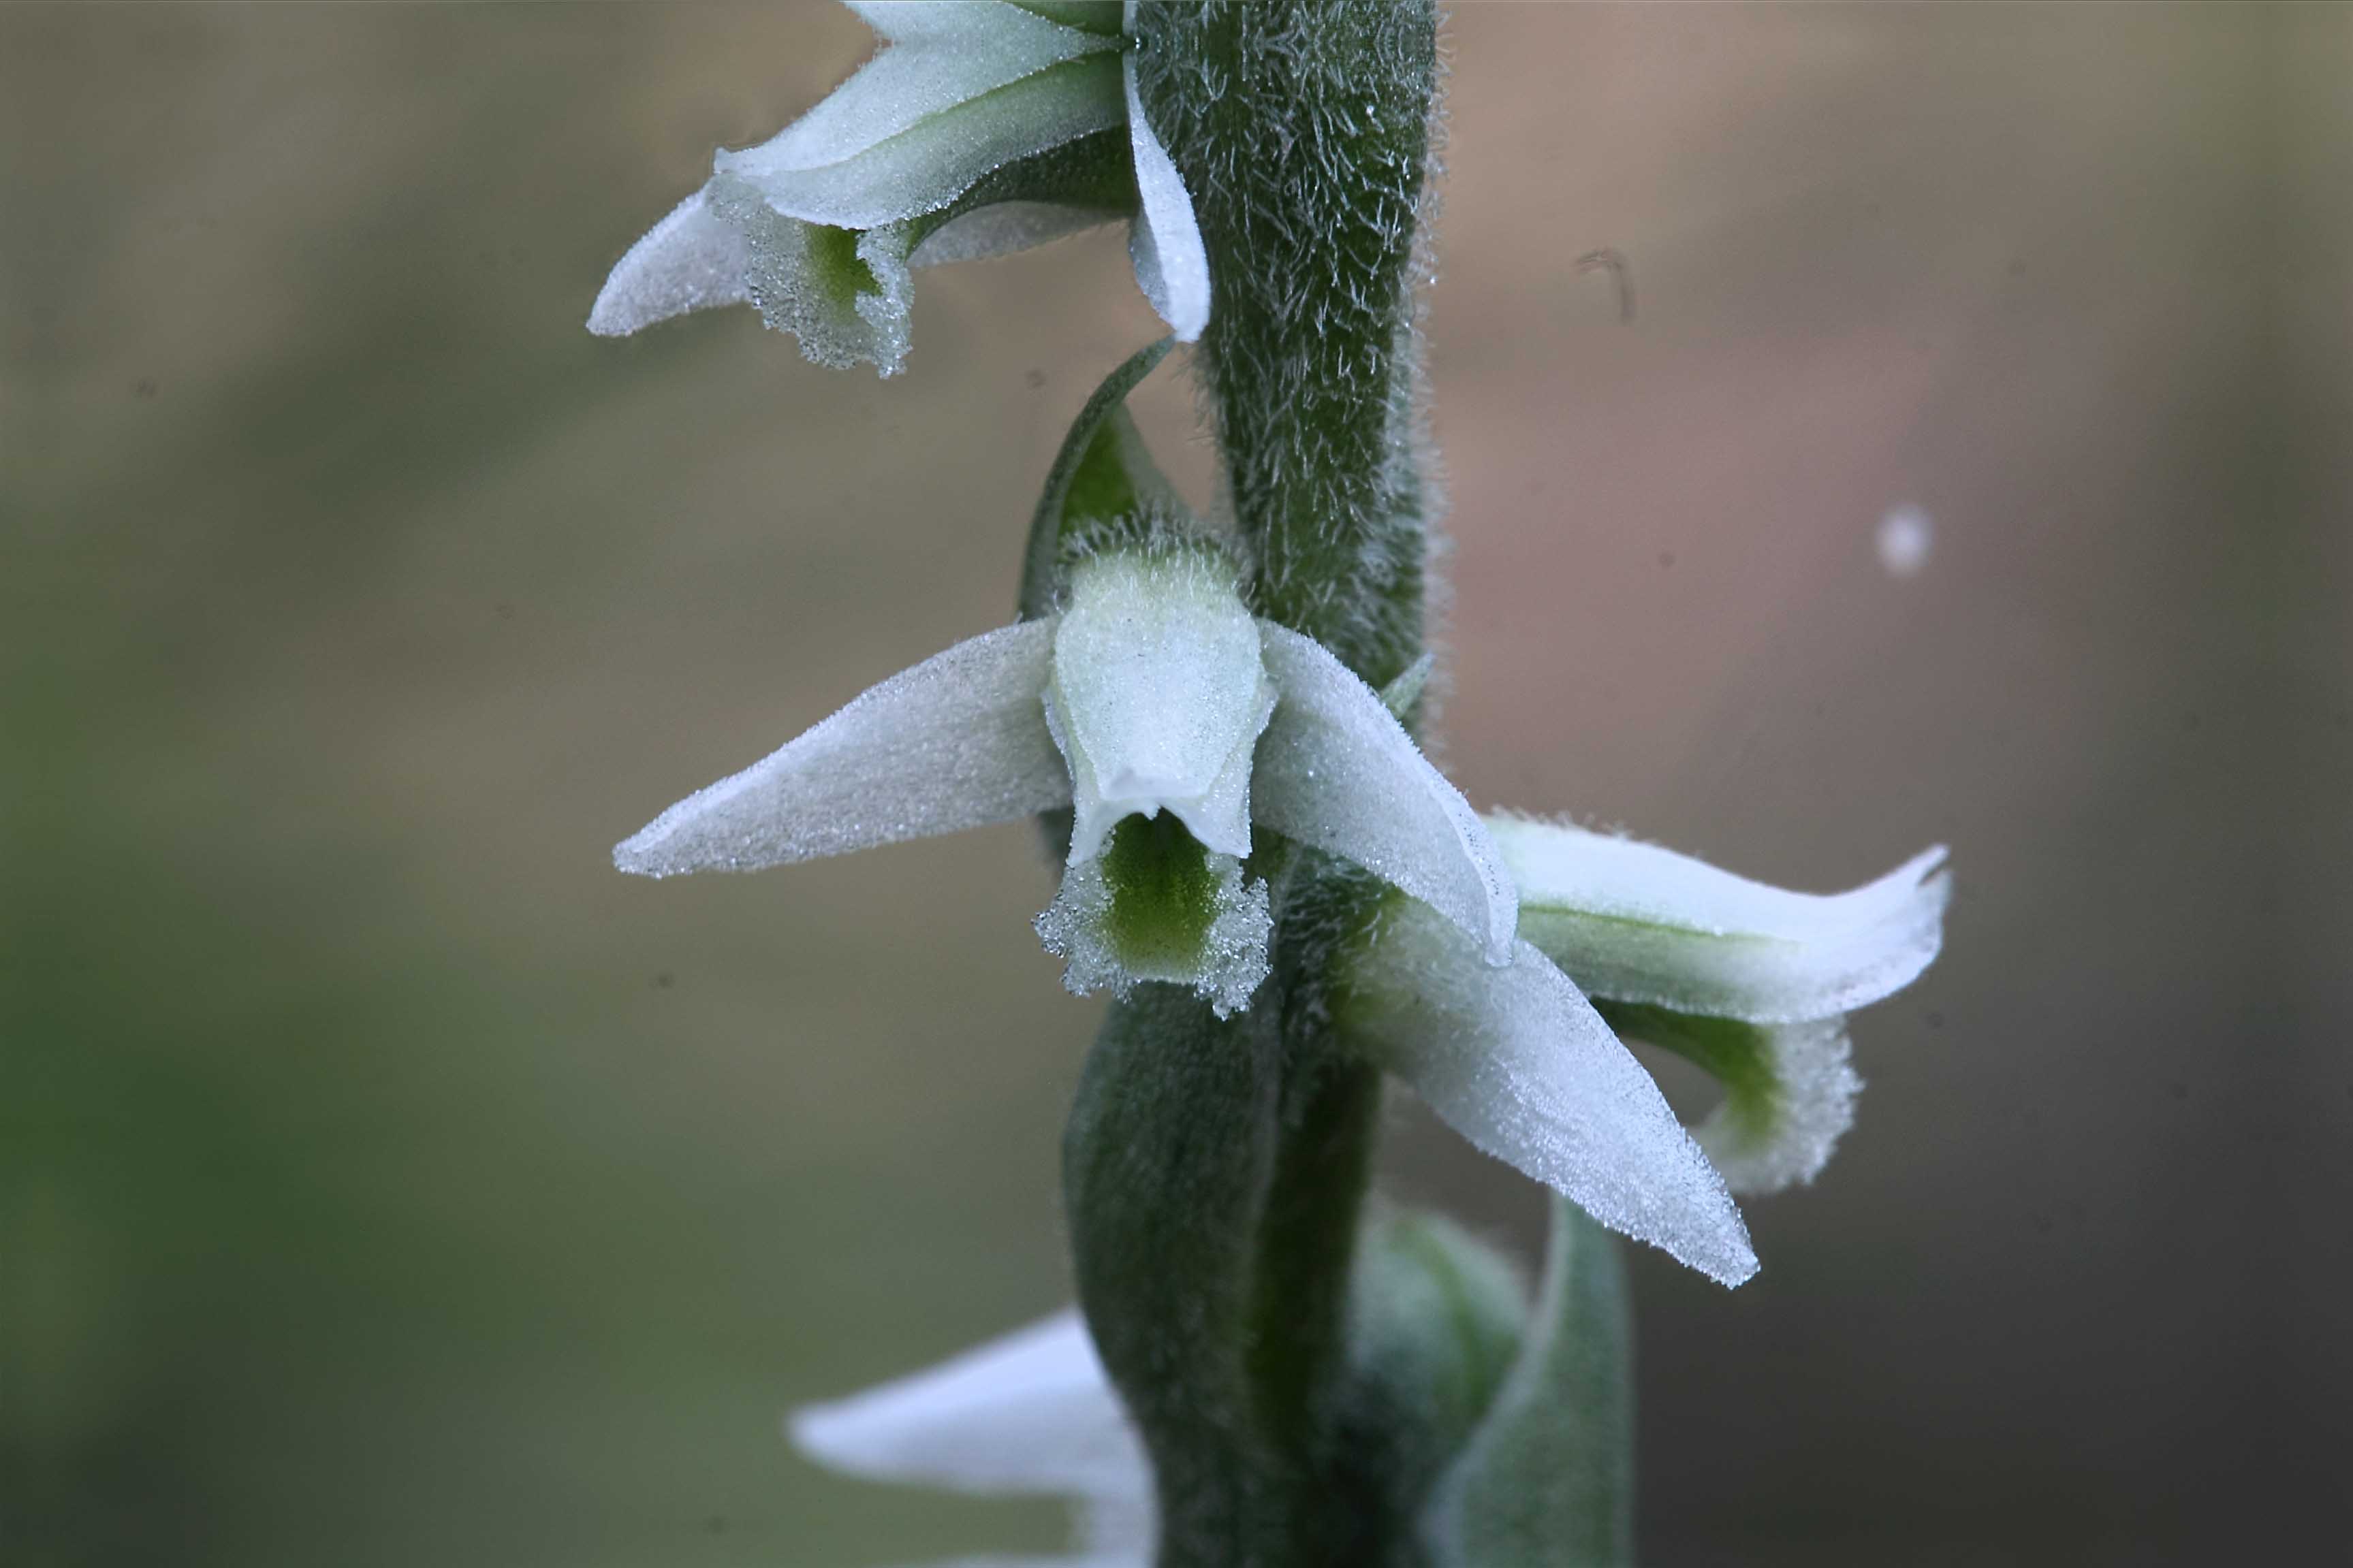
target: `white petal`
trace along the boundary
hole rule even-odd
[[[1281,697],[1258,751],[1252,786],[1255,820],[1286,836],[1362,865],[1436,910],[1473,936],[1492,964],[1511,962],[1516,910],[1514,885],[1478,817],[1457,790],[1427,761],[1377,693],[1314,640],[1270,622],[1259,623],[1267,665]]]
[[[1198,341],[1211,313],[1211,289],[1208,261],[1192,200],[1176,166],[1145,117],[1137,87],[1135,59],[1132,53],[1124,59],[1125,99],[1141,210],[1131,228],[1131,258],[1140,288],[1179,342]]]
[[[876,686],[765,760],[678,803],[614,852],[623,871],[659,877],[705,869],[754,869],[1018,818],[1069,802],[1069,778],[1044,724],[1039,702],[1050,657],[1053,622],[1036,620],[967,640]]]
[[[1208,849],[1239,858],[1249,856],[1252,750],[1276,702],[1255,624],[1238,596],[1231,570],[1223,561],[1195,550],[1121,551],[1083,562],[1072,573],[1070,603],[1057,630],[1049,705],[1053,736],[1069,761],[1077,815],[1069,861],[1074,865],[1096,857],[1111,829],[1125,816],[1172,810]]]
[[[1195,949],[1181,952],[1135,951],[1113,918],[1114,890],[1104,875],[1104,860],[1092,858],[1070,865],[1052,905],[1037,918],[1036,930],[1047,952],[1066,960],[1065,987],[1075,995],[1108,991],[1124,999],[1138,981],[1189,984],[1221,1019],[1245,1008],[1271,970],[1268,945],[1272,927],[1269,892],[1263,881],[1245,881],[1240,858],[1209,851],[1205,859],[1215,880],[1211,914]],[[1128,889],[1127,897],[1149,896],[1154,889]]]
[[[745,289],[768,326],[793,335],[810,362],[838,369],[869,361],[886,378],[902,369],[912,338],[913,281],[908,260],[909,229],[896,224],[860,232],[813,225],[776,213],[752,188],[731,174],[719,174],[707,186],[712,212],[745,237]]]
[[[891,44],[808,112],[771,141],[737,156],[756,157],[765,169],[810,169],[841,162],[950,108],[1067,59],[1119,47],[1116,39],[1063,26],[1001,0],[850,0],[850,6]]]
[[[1353,995],[1343,1016],[1345,1026],[1381,1063],[1407,1081],[1439,1115],[1477,1147],[1561,1193],[1606,1226],[1654,1245],[1725,1285],[1739,1284],[1758,1267],[1740,1215],[1719,1176],[1642,1069],[1576,987],[1537,951],[1522,942],[1510,966],[1492,969],[1461,931],[1417,903],[1394,900],[1380,929],[1352,966]]]
[[[1074,1308],[918,1373],[840,1401],[797,1409],[788,1420],[792,1439],[808,1457],[842,1472],[876,1480],[919,1483],[971,1493],[1064,1495],[1128,1504],[1148,1501],[1152,1492],[1148,1462],[1099,1361],[1083,1321]]]
[[[593,307],[586,325],[592,333],[608,336],[627,335],[667,318],[703,309],[748,301],[751,297],[745,276],[751,252],[744,235],[710,210],[706,190],[698,190],[631,247],[609,276]]]
[[[769,154],[774,144],[718,155],[716,168],[745,181],[781,214],[840,227],[869,228],[945,206],[987,173],[1002,165],[1121,123],[1125,114],[1118,61],[1106,52],[1063,61],[946,109],[839,162],[805,169],[779,163]]]
[[[1118,215],[1103,209],[1038,201],[1009,201],[991,204],[958,215],[933,231],[915,248],[910,263],[919,268],[961,261],[981,259],[1034,247],[1112,220]]]
[[[1842,1017],[1761,1027],[1776,1092],[1770,1108],[1746,1108],[1729,1097],[1694,1131],[1698,1141],[1734,1193],[1765,1194],[1811,1181],[1826,1163],[1840,1138],[1852,1127],[1862,1082],[1851,1065],[1851,1046]]]
[[[1808,895],[1757,883],[1662,847],[1558,824],[1493,816],[1486,825],[1520,888],[1521,931],[1596,995],[1662,1005],[1678,1011],[1767,1023],[1825,1018],[1883,998],[1915,979],[1937,954],[1950,888],[1941,847],[1925,852],[1873,883],[1841,895]]]

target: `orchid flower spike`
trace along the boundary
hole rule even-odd
[[[794,334],[810,361],[838,368],[870,361],[886,377],[901,369],[910,341],[911,268],[1028,248],[1095,224],[1128,217],[1134,274],[1149,300],[1182,342],[1197,339],[1207,322],[1211,297],[1205,249],[1184,182],[1142,111],[1129,46],[1134,6],[1092,0],[844,0],[885,42],[880,53],[816,108],[765,144],[716,154],[714,176],[637,243],[614,269],[588,317],[591,332],[620,336],[678,314],[726,304],[754,303],[769,325]]]
[[[1937,953],[1949,885],[1935,848],[1861,890],[1827,898],[1772,889],[1657,847],[1551,823],[1498,816],[1486,822],[1516,881],[1521,911],[1515,963],[1496,969],[1412,905],[1394,900],[1352,959],[1343,1024],[1362,1048],[1410,1083],[1434,1110],[1477,1146],[1559,1192],[1605,1226],[1652,1244],[1728,1286],[1752,1276],[1757,1265],[1731,1192],[1766,1193],[1813,1176],[1848,1124],[1858,1083],[1850,1065],[1843,1014],[1908,984]],[[1725,1084],[1726,1099],[1692,1137],[1620,1036],[1631,1036],[1690,1057]]]
[[[1244,874],[1259,827],[1366,867],[1457,931],[1474,963],[1507,963],[1513,956],[1516,896],[1482,825],[1372,689],[1312,638],[1250,615],[1226,555],[1208,538],[1164,537],[1106,550],[1078,562],[1059,611],[961,643],[882,683],[762,762],[677,804],[615,851],[621,870],[659,877],[704,869],[754,869],[1073,806],[1073,826],[1060,892],[1037,923],[1047,947],[1068,960],[1066,984],[1080,994],[1149,980],[1189,984],[1224,1016],[1244,1007],[1269,971],[1267,889]]]
[[[1044,1558],[988,1560],[1000,1568],[1148,1568],[1157,1532],[1148,1458],[1098,1359],[1081,1315],[1071,1309],[921,1372],[842,1400],[796,1410],[786,1426],[795,1445],[810,1459],[852,1477],[985,1495],[1039,1495],[1069,1499],[1075,1515],[1075,1554]]]

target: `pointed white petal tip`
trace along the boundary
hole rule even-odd
[[[1940,952],[1944,915],[1951,892],[1944,847],[1932,847],[1870,884],[1836,896],[1801,893],[1758,883],[1660,847],[1568,825],[1497,815],[1486,826],[1520,888],[1522,932],[1594,994],[1699,1015],[1768,1024],[1804,1022],[1847,1013],[1893,994],[1917,977]]]
[[[1510,967],[1489,968],[1461,931],[1415,901],[1397,900],[1352,967],[1345,1026],[1378,1060],[1410,1085],[1434,1111],[1478,1148],[1562,1194],[1605,1226],[1654,1246],[1727,1287],[1746,1281],[1759,1268],[1744,1223],[1721,1178],[1646,1073],[1574,984],[1537,950],[1522,942]]]
[[[615,850],[615,864],[624,871],[658,878],[693,871],[755,869],[1025,816],[1069,802],[1069,778],[1044,722],[1040,701],[1051,654],[1053,623],[1040,620],[1003,628],[961,643],[880,684],[765,760],[678,803]]]
[[[706,190],[698,190],[631,247],[609,276],[594,304],[586,323],[589,331],[599,336],[625,336],[678,314],[748,301],[749,246],[741,233],[710,209]]]
[[[1150,1500],[1149,1466],[1105,1374],[1080,1315],[1074,1308],[898,1380],[841,1400],[801,1408],[787,1417],[787,1434],[804,1455],[839,1472],[875,1480],[921,1484],[972,1493],[1061,1495],[1114,1503],[1143,1504]]]
[[[1519,895],[1486,828],[1460,793],[1429,763],[1378,694],[1314,640],[1268,621],[1259,627],[1280,700],[1259,749],[1251,789],[1255,818],[1286,837],[1357,863],[1445,915],[1475,941],[1485,963],[1500,967],[1513,963]]]
[[[1179,342],[1195,342],[1206,329],[1212,304],[1211,278],[1195,207],[1179,172],[1146,118],[1138,88],[1135,59],[1132,52],[1124,60],[1124,94],[1141,209],[1131,229],[1131,257],[1140,289]]]

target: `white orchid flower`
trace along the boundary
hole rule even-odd
[[[1061,1497],[1074,1507],[1075,1552],[1063,1556],[986,1560],[991,1568],[1148,1568],[1157,1536],[1152,1479],[1146,1454],[1103,1368],[1081,1315],[1071,1309],[932,1367],[839,1402],[804,1407],[790,1416],[786,1430],[805,1456],[839,1472],[871,1480],[926,1486],[972,1494]]]
[[[883,683],[760,763],[679,803],[615,850],[620,869],[658,877],[705,869],[750,870],[1073,806],[1074,825],[1061,890],[1038,924],[1048,947],[1069,960],[1065,983],[1080,994],[1152,979],[1190,984],[1223,1015],[1244,1007],[1269,969],[1267,891],[1242,873],[1256,827],[1363,865],[1459,931],[1475,963],[1510,960],[1516,906],[1510,880],[1470,805],[1423,756],[1377,695],[1313,639],[1248,614],[1227,560],[1206,542],[1163,542],[1097,554],[1077,563],[1060,612],[969,639]]]
[[[1494,816],[1486,825],[1514,876],[1521,909],[1516,962],[1493,969],[1418,909],[1396,902],[1355,957],[1344,1024],[1366,1049],[1406,1078],[1438,1114],[1480,1148],[1560,1192],[1605,1226],[1650,1243],[1727,1285],[1749,1278],[1757,1263],[1730,1192],[1766,1193],[1812,1177],[1849,1123],[1858,1082],[1849,1063],[1843,1014],[1908,984],[1936,954],[1949,885],[1935,848],[1862,889],[1830,898],[1775,889],[1651,846],[1526,818]],[[1619,1036],[1629,1034],[1689,1055],[1725,1083],[1726,1100],[1692,1138]]]
[[[886,376],[901,368],[909,342],[913,268],[1020,250],[1102,222],[1131,217],[1130,250],[1139,285],[1180,341],[1194,341],[1207,323],[1211,298],[1206,254],[1185,184],[1143,113],[1125,37],[1134,9],[1081,0],[844,0],[886,43],[879,54],[815,109],[766,143],[716,154],[713,177],[636,244],[614,269],[588,317],[592,332],[621,336],[685,311],[750,301],[771,325],[794,334],[811,361],[837,367],[870,361]]]
[[[1872,883],[1840,895],[1810,895],[1757,883],[1662,847],[1558,823],[1493,815],[1485,820],[1520,889],[1522,936],[1567,972],[1617,1030],[1688,1056],[1723,1081],[1727,1096],[1697,1134],[1734,1192],[1763,1194],[1812,1180],[1851,1123],[1861,1081],[1853,1072],[1844,1016],[1909,985],[1938,954],[1951,884],[1942,847],[1929,848]]]

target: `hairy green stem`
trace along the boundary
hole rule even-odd
[[[1325,1568],[1414,1561],[1395,1515],[1393,1480],[1344,1438],[1351,1408],[1350,1291],[1377,1142],[1381,1078],[1333,1039],[1328,992],[1334,956],[1372,914],[1378,889],[1363,872],[1263,836],[1250,868],[1274,889],[1273,973],[1247,1013],[1221,1022],[1187,994],[1148,984],[1117,1005],[1087,1067],[1065,1147],[1066,1183],[1081,1296],[1106,1365],[1145,1436],[1160,1493],[1163,1568]],[[1424,488],[1417,462],[1413,278],[1437,68],[1435,10],[1430,0],[1147,0],[1135,17],[1138,83],[1146,113],[1192,193],[1211,269],[1213,313],[1198,354],[1258,612],[1317,638],[1377,689],[1397,679],[1423,654]]]

